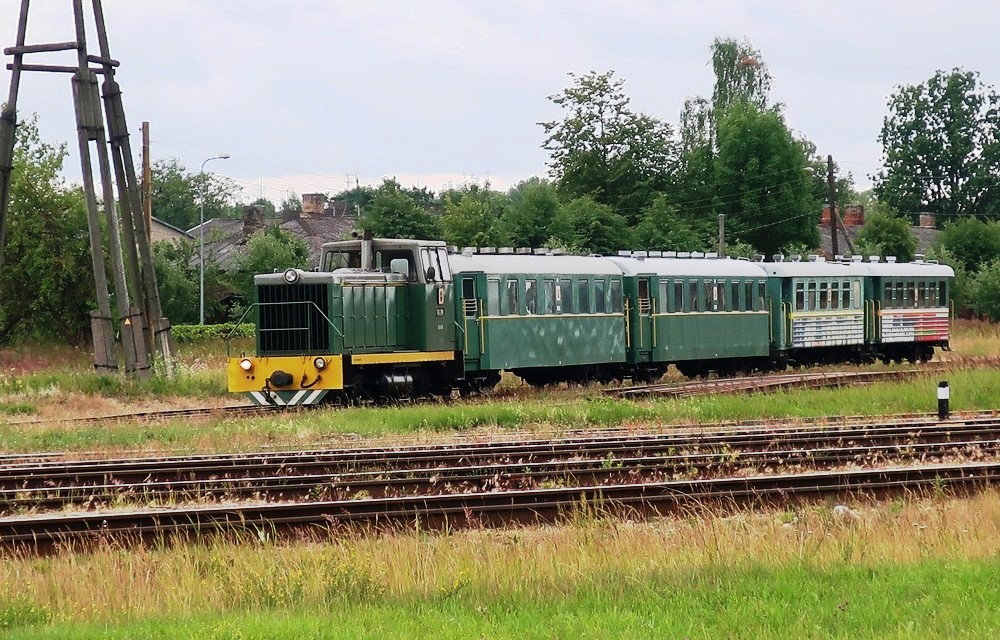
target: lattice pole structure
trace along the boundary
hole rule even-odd
[[[40,71],[72,74],[72,89],[76,118],[98,308],[92,315],[95,367],[99,370],[116,370],[114,319],[111,314],[105,256],[110,257],[117,315],[121,334],[126,373],[139,378],[147,377],[152,369],[149,354],[158,352],[166,375],[172,375],[172,354],[169,323],[162,313],[146,222],[141,212],[138,183],[132,157],[120,88],[114,77],[119,62],[111,58],[101,0],[91,0],[101,55],[88,53],[83,0],[72,0],[76,40],[69,42],[34,45],[24,44],[30,0],[21,0],[16,46],[3,50],[14,59],[8,66],[12,73],[9,97],[0,118],[0,269],[3,265],[3,247],[9,207],[17,96],[22,71]],[[26,64],[22,61],[26,54],[72,51],[77,53],[77,66]],[[92,141],[96,149],[102,190],[101,199],[107,235],[102,234],[91,151]],[[102,75],[104,80],[99,90],[97,77]],[[115,187],[118,195],[116,208]]]

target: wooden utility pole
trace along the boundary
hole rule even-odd
[[[114,319],[110,310],[110,295],[104,260],[110,260],[117,312],[127,374],[143,378],[151,372],[150,353],[158,349],[167,374],[171,375],[172,359],[169,337],[169,323],[162,315],[150,244],[149,226],[142,212],[139,189],[130,147],[120,88],[113,77],[120,62],[111,59],[101,0],[91,0],[100,55],[91,54],[87,47],[83,0],[72,1],[76,41],[26,46],[25,35],[30,0],[22,0],[19,16],[17,45],[3,51],[13,57],[9,98],[0,118],[0,268],[10,193],[9,189],[16,121],[16,101],[21,71],[40,71],[72,74],[72,85],[79,143],[98,308],[92,315],[95,367],[100,370],[117,368]],[[65,66],[22,63],[24,54],[77,51],[77,66]],[[101,227],[90,142],[95,143],[102,190],[101,197],[106,233],[106,243]],[[103,84],[98,87],[98,76],[104,76]],[[119,200],[116,207],[115,186]]]
[[[718,214],[718,257],[724,258],[726,254],[725,231],[725,214]]]
[[[839,253],[838,249],[836,199],[836,188],[834,176],[834,164],[832,155],[828,155],[827,161],[828,167],[828,200],[830,224],[831,244],[832,251],[830,257],[835,259]]]
[[[151,234],[152,230],[151,173],[150,146],[150,136],[149,121],[144,121],[141,126],[142,134],[142,196],[143,214],[145,218],[147,227],[147,237],[148,241],[152,242]]]

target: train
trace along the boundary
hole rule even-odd
[[[365,236],[324,244],[316,270],[293,269],[254,276],[255,352],[228,358],[228,390],[247,395],[254,404],[282,407],[354,400],[478,393],[492,389],[506,370],[532,385],[630,380],[639,383],[659,379],[671,365],[687,377],[724,376],[817,364],[928,361],[937,348],[949,350],[952,316],[950,293],[954,270],[932,261],[897,262],[891,258],[804,259],[738,259],[686,253],[634,251],[612,256],[563,254],[558,251],[513,249],[451,250],[441,241],[377,238]]]

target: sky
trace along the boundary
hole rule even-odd
[[[895,86],[923,82],[940,69],[962,68],[979,71],[985,84],[1000,84],[1000,50],[994,42],[1000,7],[994,2],[854,1],[617,0],[611,3],[592,0],[408,0],[103,0],[111,53],[121,64],[117,73],[134,148],[138,154],[141,121],[150,121],[153,160],[175,158],[192,172],[214,155],[229,154],[231,159],[209,161],[205,169],[236,180],[246,201],[262,195],[278,203],[291,193],[334,193],[357,184],[376,186],[386,177],[436,191],[472,183],[503,189],[548,171],[541,121],[558,119],[562,113],[546,99],[571,84],[568,73],[615,70],[635,108],[676,126],[685,98],[712,93],[709,47],[715,37],[746,38],[760,51],[773,77],[771,102],[781,103],[789,127],[816,143],[820,155],[830,154],[865,189],[879,166],[881,151],[877,138]],[[76,182],[80,175],[68,74],[24,73],[18,101],[19,117],[37,112],[44,140],[71,141],[65,175]],[[34,0],[29,13],[27,44],[73,40],[73,20],[70,0]],[[14,45],[19,0],[0,0],[0,45]],[[74,53],[27,55],[28,63],[75,64]],[[11,72],[0,68],[0,100],[5,99]],[[87,44],[97,53],[92,29]]]

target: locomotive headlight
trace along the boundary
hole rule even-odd
[[[321,357],[316,357],[313,362],[314,366],[317,370],[322,370],[326,368],[327,364],[325,358]]]
[[[240,361],[239,365],[242,370],[248,372],[252,370],[253,366],[253,361],[247,358],[245,358]]]
[[[300,275],[298,270],[293,268],[289,268],[284,271],[283,276],[284,281],[289,284],[293,284],[298,281]]]

